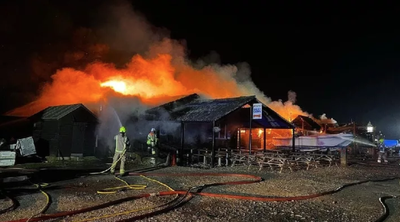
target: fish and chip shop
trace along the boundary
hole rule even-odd
[[[179,130],[173,135],[173,139],[166,140],[161,137],[160,144],[168,144],[176,149],[179,160],[186,163],[200,161],[205,161],[205,156],[208,157],[208,164],[214,166],[215,162],[218,161],[216,157],[233,151],[246,152],[250,153],[260,151],[264,151],[272,146],[273,131],[279,130],[292,137],[293,135],[294,126],[274,111],[262,103],[254,96],[245,96],[233,98],[215,99],[207,99],[203,98],[197,94],[193,94],[148,110],[147,109],[146,116],[147,121],[160,121],[160,116],[163,116],[163,121],[168,121],[180,124]],[[168,120],[165,119],[165,113],[168,113]]]

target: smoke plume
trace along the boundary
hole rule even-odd
[[[319,123],[322,124],[335,124],[338,122],[332,118],[327,118],[326,114],[325,113],[323,114],[319,117]]]
[[[149,107],[154,106],[191,93],[200,93],[212,98],[220,98],[253,95],[288,120],[292,120],[299,115],[309,115],[296,104],[296,92],[288,91],[288,101],[273,101],[257,88],[251,78],[251,72],[249,64],[223,65],[219,64],[219,56],[214,52],[206,58],[193,62],[188,59],[185,42],[171,39],[167,30],[153,26],[126,2],[118,3],[101,9],[101,16],[107,15],[105,25],[97,29],[79,28],[73,35],[74,50],[67,50],[60,63],[48,63],[37,58],[32,60],[32,64],[36,78],[43,79],[47,77],[41,75],[42,71],[57,67],[57,71],[51,76],[51,81],[45,83],[38,97],[30,103],[9,112],[8,115],[29,116],[49,106],[82,103],[91,107],[98,112],[101,103],[106,107],[100,114],[101,125],[98,132],[103,136],[107,137],[116,132],[119,126],[115,123],[117,117],[123,125],[128,122],[130,115],[134,113],[140,113]],[[138,120],[138,124],[131,128],[139,134],[147,134],[151,127],[159,127]],[[163,126],[173,131],[177,126]],[[125,55],[130,55],[130,60],[123,59]]]

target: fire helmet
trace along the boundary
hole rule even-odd
[[[119,132],[121,133],[125,133],[126,131],[125,127],[123,126],[121,127],[120,128]]]
[[[151,128],[151,132],[155,132],[155,128]]]

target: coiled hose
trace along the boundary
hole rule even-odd
[[[244,174],[209,173],[131,173],[128,174],[132,176],[156,176],[175,177],[186,176],[184,177],[193,176],[210,176],[233,177],[238,177],[250,179],[251,180],[245,180],[226,182],[207,184],[196,187],[199,191],[195,192],[182,190],[178,191],[171,190],[169,191],[164,191],[156,193],[149,193],[136,195],[98,205],[77,210],[61,212],[59,213],[42,215],[31,219],[30,221],[40,221],[74,215],[104,208],[117,204],[136,199],[149,197],[152,196],[156,196],[183,195],[184,199],[178,203],[172,205],[160,210],[129,218],[130,221],[155,215],[155,214],[165,212],[173,209],[188,201],[195,195],[233,199],[260,201],[285,201],[304,200],[324,196],[338,192],[347,187],[353,186],[369,182],[380,182],[398,179],[400,177],[394,177],[385,179],[371,180],[366,180],[343,185],[333,190],[309,195],[289,197],[249,196],[214,193],[208,193],[200,192],[205,188],[214,186],[247,184],[256,183],[262,181],[261,177],[252,175]],[[381,221],[387,217],[387,208],[384,203],[384,215],[381,216]],[[18,219],[20,220],[7,221],[10,222],[24,222],[28,219]],[[383,200],[381,200],[382,204]]]

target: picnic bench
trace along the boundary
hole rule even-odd
[[[267,151],[269,152],[265,152],[257,157],[257,162],[259,166],[259,170],[260,172],[263,168],[263,167],[267,166],[272,170],[277,167],[281,168],[280,169],[280,174],[284,169],[288,168],[291,171],[293,171],[292,168],[293,163],[290,160],[290,158],[288,158],[287,154],[274,151]]]
[[[212,151],[206,148],[202,149],[198,149],[196,154],[192,150],[192,158],[197,160],[198,163],[202,162],[202,165],[210,165],[211,163],[212,155]],[[215,159],[216,157],[218,162],[217,166],[223,166],[223,162],[225,162],[224,166],[228,166],[229,162],[229,149],[227,148],[218,148],[215,153]]]

